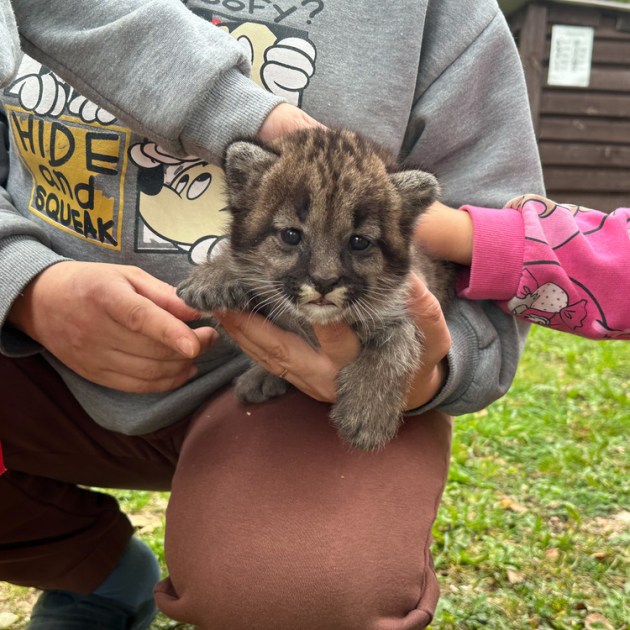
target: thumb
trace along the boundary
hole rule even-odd
[[[127,279],[132,285],[136,292],[182,321],[193,321],[199,319],[200,313],[196,310],[190,307],[178,296],[176,287],[165,282],[149,274],[143,270],[138,268],[130,268]]]
[[[318,126],[323,127],[320,123],[307,114],[302,110],[288,103],[280,103],[270,112],[261,126],[257,135],[260,140],[264,142],[269,142],[284,135],[306,128]]]
[[[451,339],[440,303],[416,274],[412,274],[408,307],[411,315],[416,325],[422,332],[424,337],[429,343],[430,348],[437,353],[442,351],[445,356],[451,345]]]
[[[339,322],[325,325],[313,324],[312,327],[319,344],[321,350],[338,366],[344,366],[351,362],[357,355],[360,348],[359,339],[347,324]]]
[[[200,354],[205,344],[184,321],[196,320],[200,316],[197,311],[187,306],[176,294],[176,288],[137,268],[126,268],[123,272],[135,293],[135,299],[130,299],[126,305],[126,313],[122,311],[115,317],[130,329],[140,333],[151,339],[160,343],[187,358],[195,358]],[[123,309],[126,304],[119,304]]]

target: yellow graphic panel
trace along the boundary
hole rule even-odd
[[[15,108],[7,107],[16,149],[34,181],[28,209],[40,218],[63,231],[109,249],[120,250],[125,177],[127,169],[127,149],[130,131],[122,127],[87,125],[77,119],[66,117],[51,120],[39,118],[26,111]]]

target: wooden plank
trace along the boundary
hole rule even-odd
[[[597,142],[615,144],[630,144],[630,122],[624,122],[616,120],[604,120],[550,116],[544,116],[540,118],[539,129],[539,140],[576,141]]]
[[[593,68],[591,72],[589,89],[593,90],[621,92],[630,93],[630,67],[627,69],[607,69]]]
[[[544,75],[543,64],[543,58],[546,53],[547,7],[540,5],[529,5],[526,10],[525,18],[521,30],[519,41],[519,51],[524,71],[529,98],[534,129],[537,133],[540,115],[539,110],[543,83],[546,79]]]
[[[550,4],[548,19],[550,24],[562,24],[582,26],[587,26],[598,27],[601,21],[601,10],[588,7],[569,6],[565,7],[553,4]]]
[[[605,117],[626,119],[630,117],[630,95],[608,94],[604,95],[593,93],[587,89],[570,89],[556,90],[548,89],[543,92],[540,104],[540,113],[545,114],[559,114],[592,117]]]
[[[539,142],[539,152],[544,166],[588,166],[626,168],[630,169],[630,146],[619,146],[604,144],[594,144],[567,142],[560,143],[556,142]]]
[[[630,40],[617,41],[607,40],[601,40],[595,39],[593,46],[593,51],[592,58],[593,64],[603,64],[627,66],[630,65]]]
[[[545,167],[543,171],[546,185],[549,190],[582,191],[599,191],[627,193],[630,198],[630,171],[626,169],[610,169],[570,167]]]
[[[596,29],[595,36],[601,39],[621,40],[624,41],[630,39],[630,33],[618,28],[618,17],[613,15],[614,16],[603,16],[600,26]]]

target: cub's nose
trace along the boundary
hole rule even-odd
[[[339,276],[325,278],[318,276],[311,276],[311,281],[315,289],[323,296],[329,293],[339,284],[340,280]]]

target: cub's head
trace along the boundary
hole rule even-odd
[[[229,206],[232,216],[230,237],[234,255],[243,276],[269,315],[291,312],[311,322],[325,323],[341,319],[352,322],[372,319],[388,308],[393,292],[399,290],[410,269],[413,228],[418,217],[434,200],[438,190],[437,180],[431,175],[419,170],[399,171],[390,155],[355,133],[314,128],[293,133],[269,145],[239,140],[228,147],[224,162]]]

